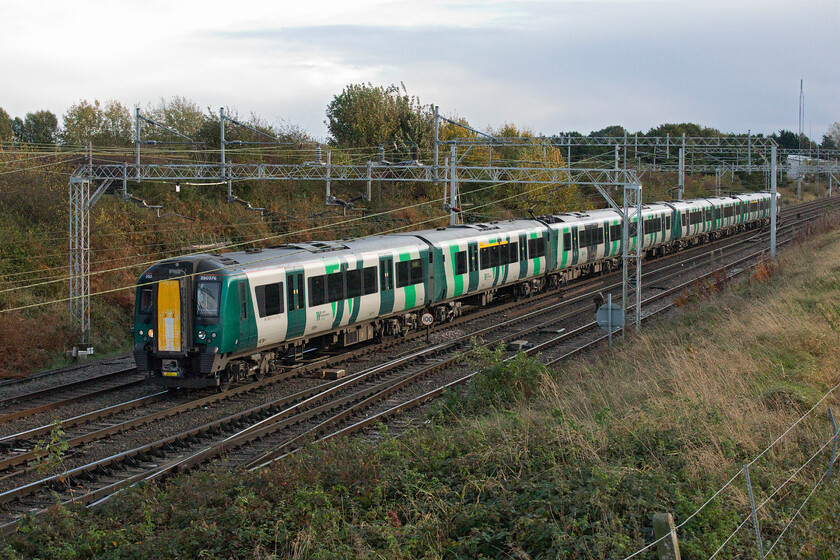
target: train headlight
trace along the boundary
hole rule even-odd
[[[143,336],[144,335],[144,331],[143,330],[139,330],[141,331],[138,331],[139,336]]]
[[[153,338],[154,336],[154,331],[153,329],[149,329],[147,335],[148,333],[149,338]]]
[[[211,338],[215,339],[217,335],[216,331],[211,333]]]
[[[207,336],[206,332],[202,330],[200,330],[197,332],[197,336],[199,340],[205,340]]]

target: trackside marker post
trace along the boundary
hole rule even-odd
[[[681,556],[674,523],[673,517],[671,513],[659,513],[654,515],[653,520],[654,538],[657,542],[657,553],[659,560],[681,560]],[[668,536],[667,538],[662,538]]]
[[[754,524],[758,545],[760,560],[764,560],[764,556],[763,545],[760,532],[760,528],[757,516],[757,512],[753,493],[749,473],[749,465],[745,464],[743,468],[745,475],[751,508],[751,514]]]
[[[828,412],[829,420],[832,426],[833,432],[833,438],[832,451],[828,470],[826,475],[826,479],[830,478],[835,460],[837,455],[837,440],[838,430],[836,422],[831,409],[829,407]]]

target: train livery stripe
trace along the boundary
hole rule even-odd
[[[452,270],[453,286],[453,290],[452,297],[461,296],[464,292],[464,279],[462,274],[456,274],[456,255],[460,252],[461,248],[457,245],[450,245],[450,261]]]
[[[409,285],[404,287],[405,301],[403,309],[407,310],[414,307],[417,299],[416,285]],[[399,256],[399,262],[410,261],[412,258],[411,254],[407,253],[401,253]]]

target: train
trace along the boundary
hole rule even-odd
[[[162,260],[144,271],[137,282],[134,324],[134,355],[138,370],[146,372],[151,383],[171,388],[229,387],[232,383],[273,372],[279,364],[298,362],[307,353],[321,349],[338,349],[369,341],[396,337],[425,326],[449,322],[460,316],[467,306],[483,306],[501,297],[523,297],[558,288],[583,275],[605,273],[621,266],[623,216],[610,208],[372,236],[350,240],[304,242],[236,252],[198,254]],[[637,216],[630,217],[628,244],[633,255],[639,241],[647,259],[769,223],[772,195],[767,191],[643,205],[640,242]]]

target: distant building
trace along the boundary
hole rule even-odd
[[[826,166],[832,163],[828,160],[802,155],[787,155],[788,168],[787,175],[788,179],[798,179],[802,178],[808,173],[812,173],[816,171],[815,167],[820,166]]]

